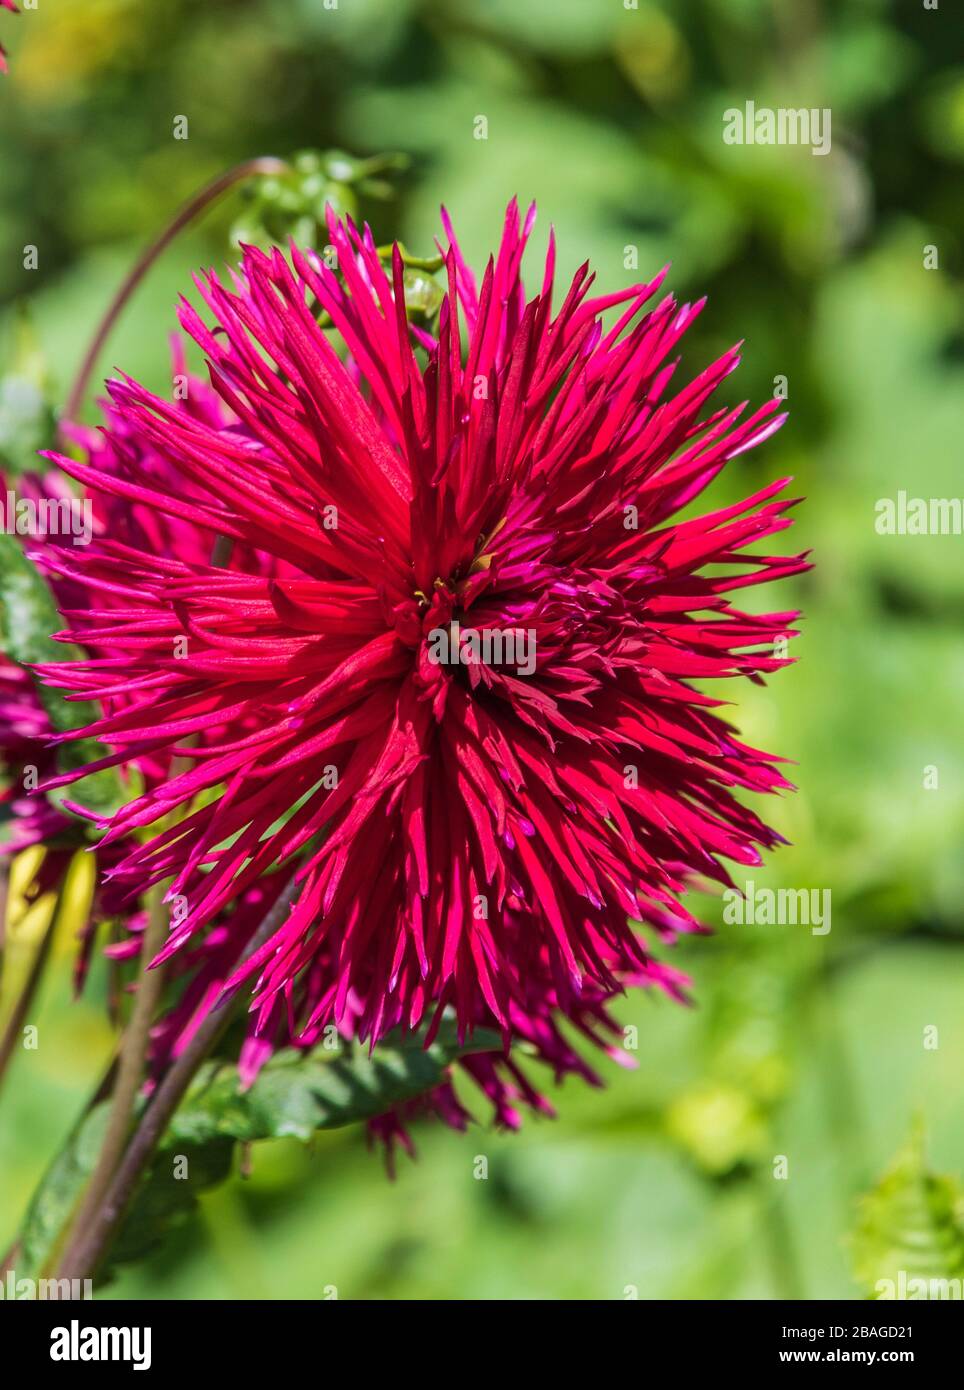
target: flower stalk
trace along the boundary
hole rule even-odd
[[[232,1010],[222,1006],[209,1014],[193,1036],[192,1040],[163,1077],[142,1116],[113,1178],[106,1190],[97,1210],[68,1246],[58,1272],[58,1279],[93,1277],[116,1234],[144,1173],[170,1120],[201,1064],[221,1037],[231,1021]],[[244,953],[247,960],[268,941],[283,924],[297,889],[295,873],[263,920]]]
[[[98,358],[117,320],[140,283],[158,258],[184,228],[235,185],[254,177],[277,175],[287,172],[289,167],[285,161],[271,156],[263,156],[239,163],[206,184],[186,202],[156,240],[148,246],[127,275],[103,317],[82,360],[66,400],[62,420],[69,423],[76,419]]]
[[[168,916],[164,902],[163,886],[159,884],[150,889],[148,923],[144,932],[139,960],[138,986],[130,1019],[122,1039],[107,1128],[95,1168],[70,1228],[68,1251],[80,1239],[99,1209],[126,1146],[141,1084],[145,1073],[151,1026],[163,993],[164,969],[151,970],[149,965],[165,944],[168,927]]]

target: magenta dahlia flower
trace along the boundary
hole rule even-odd
[[[253,987],[249,1063],[280,1040],[308,1046],[327,1025],[373,1044],[394,1028],[436,1027],[448,1008],[464,1034],[481,1025],[501,1029],[507,1052],[466,1061],[508,1124],[514,1097],[543,1108],[509,1057],[509,1043],[524,1038],[559,1071],[585,1069],[556,1026],[565,1017],[585,1032],[608,1031],[607,1003],[628,984],[651,984],[678,995],[681,977],[654,958],[651,944],[699,927],[680,899],[695,876],[729,885],[725,859],[752,866],[779,839],[737,795],[789,788],[773,757],[741,742],[694,680],[743,675],[755,680],[785,664],[773,642],[792,632],[793,612],[747,613],[732,607],[726,593],[806,569],[806,560],[748,549],[789,525],[781,480],[732,506],[674,521],[731,459],[769,437],[783,420],[773,399],[744,418],[744,406],[706,409],[711,396],[740,361],[735,347],[673,395],[677,343],[703,306],[654,298],[663,278],[595,297],[584,265],[554,311],[552,240],[539,293],[527,301],[519,271],[534,218],[510,205],[498,254],[477,286],[444,216],[448,288],[434,336],[408,320],[400,251],[386,274],[369,231],[330,219],[337,270],[311,252],[248,249],[230,288],[213,273],[197,283],[217,327],[183,304],[180,322],[206,353],[213,386],[234,422],[165,402],[128,378],[112,381],[107,442],[115,458],[162,460],[164,473],[58,460],[91,491],[204,533],[203,554],[129,540],[119,529],[57,562],[97,600],[69,613],[70,636],[93,655],[44,668],[49,682],[101,704],[105,716],[87,730],[115,750],[104,761],[123,765],[176,756],[184,762],[101,823],[104,844],[125,846],[113,879],[133,897],[163,879],[185,904],[160,959],[198,957],[217,986],[191,992],[180,1026],[193,1026],[224,988]],[[247,961],[234,968],[250,929],[234,910],[295,864],[299,889],[287,923]],[[219,537],[232,548],[229,568],[212,561]]]

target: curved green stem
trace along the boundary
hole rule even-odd
[[[78,413],[96,362],[119,316],[139,284],[153,264],[184,227],[190,224],[200,213],[234,185],[251,177],[277,175],[288,172],[289,167],[285,161],[270,155],[242,162],[226,171],[207,184],[188,200],[161,234],[141,255],[125,279],[102,319],[81,363],[68,395],[61,419],[68,422],[73,421]]]

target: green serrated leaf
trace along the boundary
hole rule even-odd
[[[960,1186],[953,1178],[931,1174],[926,1167],[923,1138],[919,1127],[876,1186],[860,1200],[858,1218],[850,1240],[855,1277],[871,1297],[879,1297],[885,1280],[895,1286],[917,1279],[926,1281],[964,1278],[964,1208]]]
[[[235,1143],[292,1136],[307,1140],[316,1130],[336,1128],[367,1120],[422,1094],[443,1080],[448,1066],[461,1055],[502,1048],[499,1035],[480,1029],[460,1046],[453,1025],[446,1021],[430,1049],[417,1034],[385,1041],[373,1053],[342,1041],[336,1051],[320,1046],[306,1053],[283,1048],[268,1061],[249,1090],[241,1090],[234,1062],[211,1062],[202,1068],[177,1111],[111,1251],[108,1267],[140,1257],[161,1240],[170,1222],[181,1218],[195,1206],[198,1194],[224,1180],[230,1171]],[[34,1279],[55,1260],[60,1239],[95,1165],[107,1120],[108,1101],[89,1112],[49,1169],[27,1210],[17,1270]]]
[[[499,1035],[482,1029],[460,1047],[452,1031],[447,1030],[426,1050],[417,1036],[392,1044],[381,1044],[373,1053],[341,1042],[338,1051],[320,1046],[305,1054],[289,1048],[276,1054],[246,1093],[240,1090],[234,1065],[214,1062],[202,1070],[171,1124],[172,1135],[196,1142],[227,1136],[243,1141],[292,1136],[307,1140],[316,1130],[336,1128],[381,1114],[392,1106],[419,1095],[438,1084],[451,1060],[466,1053],[501,1049]]]

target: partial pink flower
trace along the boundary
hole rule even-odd
[[[58,762],[50,742],[53,731],[48,714],[38,696],[34,677],[4,654],[0,653],[0,772],[3,782],[0,794],[4,823],[0,841],[0,857],[11,856],[30,846],[44,843],[62,850],[77,822],[53,807],[45,797],[32,794],[41,781],[53,776]],[[25,552],[42,565],[42,554],[67,542],[59,535],[20,535],[16,506],[6,515],[10,498],[32,504],[39,516],[41,507],[74,496],[68,481],[59,470],[49,470],[44,474],[28,472],[14,478],[0,472],[0,523],[9,535],[16,535]],[[57,597],[62,604],[70,593],[66,586]]]
[[[57,761],[49,746],[51,730],[48,716],[37,696],[33,681],[26,671],[0,653],[0,765],[6,785],[0,789],[0,811],[4,822],[0,839],[0,856],[13,855],[32,845],[59,840],[70,821],[43,798],[27,795],[42,779],[51,775]]]
[[[280,1039],[307,1046],[328,1023],[366,1042],[454,1014],[463,1035],[484,1024],[560,1059],[560,1069],[578,1070],[553,1032],[559,1016],[590,1028],[626,984],[649,984],[678,995],[680,979],[655,958],[654,946],[700,926],[680,899],[694,878],[730,885],[725,860],[753,866],[780,838],[737,795],[789,788],[773,757],[742,742],[694,681],[744,675],[755,681],[786,664],[773,645],[793,632],[794,612],[744,613],[727,593],[805,570],[807,561],[749,548],[788,527],[783,479],[705,515],[674,521],[732,459],[766,439],[783,422],[778,403],[708,409],[711,396],[740,362],[735,347],[673,394],[677,344],[703,307],[656,296],[664,277],[595,297],[584,265],[553,312],[554,250],[551,238],[540,292],[527,301],[519,270],[534,218],[509,206],[499,251],[477,286],[444,216],[448,286],[435,337],[408,322],[400,251],[386,274],[369,231],[330,219],[337,271],[310,252],[248,249],[230,288],[213,273],[198,282],[216,329],[184,303],[180,322],[206,353],[213,386],[237,425],[171,405],[127,378],[108,383],[113,405],[105,439],[123,467],[58,459],[67,473],[157,523],[193,526],[206,539],[198,555],[115,531],[60,560],[64,575],[99,597],[68,614],[70,638],[98,655],[45,668],[48,681],[101,704],[105,716],[86,731],[114,748],[108,763],[185,760],[102,824],[105,845],[126,845],[113,880],[133,898],[163,879],[188,905],[161,958],[203,952],[237,932],[230,910],[269,876],[297,864],[299,891],[288,921],[248,962],[227,974],[220,960],[191,1020],[226,988],[253,987],[251,1055]],[[506,1121],[524,1086],[506,1056],[468,1064]],[[233,547],[229,569],[210,562],[218,536]],[[149,455],[163,464],[164,479],[133,463]]]
[[[0,767],[5,785],[0,788],[0,856],[11,856],[30,846],[42,844],[47,851],[40,870],[42,888],[57,886],[75,850],[90,843],[77,816],[66,814],[31,789],[56,779],[57,751],[54,730],[27,671],[0,655]],[[177,554],[185,562],[211,561],[211,535],[183,519],[162,514],[127,499],[89,489],[76,502],[90,507],[94,536],[122,535],[132,548]],[[128,436],[124,420],[113,413],[109,402],[101,402],[108,432],[68,423],[61,426],[66,437],[86,451],[87,458],[99,470],[112,475],[131,473],[161,486],[178,484],[163,458],[139,448],[140,440]],[[120,883],[113,882],[109,872],[127,851],[123,840],[98,848],[100,874],[91,917],[82,932],[75,968],[75,986],[83,988],[98,933],[106,920],[117,919],[126,942],[145,916]],[[88,586],[73,570],[68,557],[77,554],[72,536],[55,531],[22,536],[22,544],[50,587],[60,609],[66,614],[113,601],[109,592]],[[190,418],[200,418],[228,431],[237,427],[237,420],[208,385],[187,372],[182,343],[175,339],[172,345],[172,372],[180,408]],[[28,472],[8,481],[0,476],[0,494],[32,502],[36,506],[75,496],[62,471]],[[131,760],[122,771],[136,771],[140,783],[151,788],[169,777],[171,757],[163,752]],[[239,551],[236,557],[225,552],[222,562],[226,569],[237,563],[275,573],[273,559]],[[92,655],[111,656],[110,646],[92,645]],[[221,731],[213,729],[199,740],[219,736]]]

